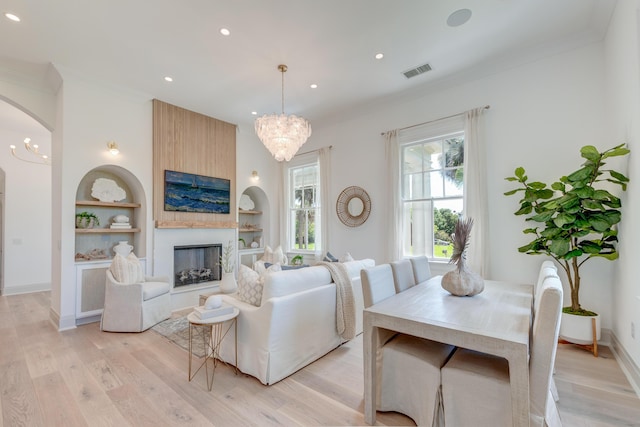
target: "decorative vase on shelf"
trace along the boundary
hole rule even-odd
[[[128,241],[119,241],[118,244],[113,247],[113,251],[115,254],[119,254],[123,256],[123,257],[127,257],[131,252],[133,250],[133,246],[128,244]]]
[[[235,277],[234,272],[227,273],[225,271],[222,275],[220,286],[220,291],[226,294],[235,292],[237,289],[237,285]]]
[[[450,262],[457,264],[455,269],[445,274],[442,279],[441,286],[453,295],[458,296],[472,296],[481,293],[484,289],[484,280],[480,275],[469,268],[466,262],[466,252],[470,238],[470,234],[473,224],[473,218],[469,218],[462,220],[458,220],[456,224],[454,233],[453,252]]]

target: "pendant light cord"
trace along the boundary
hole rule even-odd
[[[282,103],[282,113],[284,116],[284,74],[286,70],[286,68],[285,67],[281,67],[280,70],[281,70],[282,82],[282,97],[281,95]]]

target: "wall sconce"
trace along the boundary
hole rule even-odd
[[[259,181],[260,178],[257,171],[255,170],[253,170],[252,173],[252,177],[255,181]]]
[[[115,156],[120,153],[119,152],[118,146],[116,142],[114,141],[109,141],[107,144],[108,149],[110,153],[114,156]]]

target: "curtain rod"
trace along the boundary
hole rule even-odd
[[[326,146],[318,149],[312,150],[305,152],[301,153],[297,153],[295,156],[308,154],[319,151],[324,148],[326,148]],[[333,149],[331,148],[334,146],[330,145],[328,147],[329,149]]]
[[[420,123],[404,127],[395,130],[404,130],[423,125],[455,117],[460,116],[466,113],[467,112],[461,112],[463,113],[459,113],[440,118]],[[486,105],[482,108],[485,109],[490,109],[490,105]],[[386,132],[382,132],[381,135],[385,135]]]

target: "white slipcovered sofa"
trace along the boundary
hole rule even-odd
[[[336,320],[336,286],[333,282],[329,271],[325,266],[318,265],[294,270],[285,270],[266,274],[260,307],[239,300],[236,294],[224,295],[223,300],[239,309],[240,313],[237,319],[237,333],[238,369],[244,373],[255,377],[265,385],[274,384],[321,357],[346,341],[337,333]],[[344,262],[351,279],[356,313],[356,334],[362,333],[362,322],[363,300],[360,273],[361,269],[374,266],[375,262],[371,259]],[[220,354],[223,360],[231,364],[235,362],[234,331],[232,327],[221,343]]]

